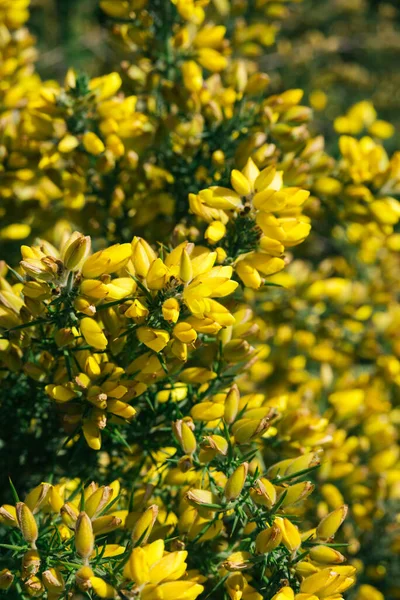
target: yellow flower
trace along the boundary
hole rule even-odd
[[[173,332],[173,336],[177,339],[186,344],[190,344],[194,343],[197,338],[197,334],[189,322],[181,321],[174,327]]]
[[[138,340],[154,351],[159,352],[164,349],[168,342],[170,338],[168,331],[157,329],[153,329],[149,327],[138,327],[137,334]]]
[[[224,224],[220,221],[213,221],[207,228],[204,235],[207,240],[212,244],[214,244],[218,242],[225,236],[226,232],[226,228]]]
[[[89,85],[90,89],[96,93],[96,97],[98,101],[102,101],[111,97],[114,96],[121,86],[122,82],[120,75],[116,71],[107,75],[97,78],[91,80]]]
[[[61,574],[57,569],[52,568],[43,572],[42,578],[44,585],[48,591],[49,595],[56,593],[57,594],[61,593],[65,588],[64,580]]]
[[[197,443],[195,436],[193,432],[194,424],[190,421],[179,420],[173,423],[173,429],[174,433],[180,444],[185,454],[189,455],[193,454],[196,450]]]
[[[13,583],[14,579],[14,575],[7,569],[6,568],[0,571],[0,589],[3,590],[8,590]]]
[[[66,268],[70,270],[77,270],[80,268],[81,264],[90,252],[91,240],[89,236],[84,236],[77,232],[75,232],[66,242],[61,251],[61,257],[63,260]]]
[[[162,307],[162,311],[164,319],[171,322],[176,323],[179,317],[180,309],[179,303],[174,297],[169,299],[165,300]]]
[[[248,472],[248,468],[249,466],[247,462],[244,462],[240,465],[239,465],[229,478],[226,484],[224,489],[224,493],[225,497],[228,502],[236,499],[240,494],[244,486]]]
[[[282,535],[282,542],[291,553],[296,552],[299,548],[301,544],[301,539],[300,534],[298,529],[289,519],[285,518],[277,517],[274,522],[278,527],[281,531]]]
[[[136,522],[132,532],[132,540],[134,544],[140,541],[141,545],[146,544],[149,537],[153,528],[158,515],[159,510],[157,505],[151,505],[139,518]]]
[[[127,244],[116,244],[104,250],[97,252],[86,259],[82,267],[82,275],[86,278],[96,278],[104,274],[109,274],[119,270],[124,267],[132,256],[132,249],[131,244],[125,243]]]
[[[0,237],[4,239],[11,240],[21,240],[26,238],[30,235],[31,231],[31,227],[27,224],[19,223],[15,223],[5,227],[0,230]]]
[[[84,317],[80,322],[80,326],[82,334],[88,344],[99,350],[103,350],[107,347],[108,341],[104,334],[102,329],[98,323],[94,320],[88,317]]]
[[[191,60],[183,63],[181,68],[182,70],[183,81],[186,88],[191,92],[199,92],[203,85],[203,81],[202,70],[196,62]]]
[[[332,538],[346,517],[348,511],[348,507],[346,505],[342,505],[326,516],[319,524],[316,531],[318,539],[324,540],[328,540]]]
[[[103,153],[105,149],[105,146],[101,139],[93,132],[86,132],[84,135],[82,140],[84,147],[88,153],[97,156]]]
[[[256,551],[262,554],[272,552],[281,542],[283,537],[281,528],[275,524],[259,533],[256,538]]]
[[[192,407],[191,415],[194,420],[205,421],[213,421],[216,419],[221,418],[224,414],[224,405],[211,402],[202,402]]]
[[[217,72],[221,71],[226,68],[227,64],[227,58],[217,51],[212,48],[199,48],[197,59],[201,66],[208,70],[212,72]]]
[[[310,557],[312,560],[322,564],[329,564],[327,565],[339,564],[345,561],[345,557],[339,552],[333,548],[327,546],[319,545],[311,548],[310,551]]]

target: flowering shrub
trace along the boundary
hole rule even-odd
[[[0,131],[2,168],[0,247],[5,261],[0,264],[1,466],[2,480],[0,586],[10,598],[109,598],[153,600],[323,600],[400,598],[398,582],[400,470],[399,430],[400,340],[399,335],[400,153],[389,153],[383,144],[395,132],[368,101],[358,102],[334,120],[336,152],[328,152],[298,88],[269,94],[270,77],[258,67],[267,48],[275,43],[282,22],[291,20],[297,8],[290,2],[207,0],[100,0],[99,7],[120,63],[114,72],[93,78],[69,69],[62,84],[41,80],[34,68],[34,41],[24,28],[30,0],[0,1],[2,82]],[[315,108],[327,101],[321,90],[311,98]]]

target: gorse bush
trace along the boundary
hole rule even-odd
[[[400,153],[384,149],[396,130],[364,99],[335,117],[328,151],[300,88],[269,93],[270,77],[259,67],[282,29],[281,45],[298,11],[297,3],[235,0],[101,0],[98,5],[117,61],[115,71],[92,78],[69,68],[62,83],[41,80],[35,69],[35,42],[26,29],[30,0],[0,0],[1,137],[0,246],[4,260],[0,265],[0,468],[2,480],[0,586],[8,598],[159,600],[388,600],[400,598],[399,569],[400,453],[399,449],[400,323],[399,285]],[[329,99],[321,88],[309,95],[314,109],[323,112]]]

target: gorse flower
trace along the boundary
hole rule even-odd
[[[190,194],[189,201],[192,212],[204,220],[210,222],[206,235],[209,239],[217,229],[218,222],[225,226],[231,219],[232,233],[228,230],[225,249],[224,242],[215,232],[214,236],[229,257],[236,252],[236,271],[245,285],[258,289],[266,276],[273,275],[284,268],[285,263],[282,257],[285,247],[291,247],[303,242],[309,233],[311,227],[306,218],[300,215],[301,207],[309,195],[308,191],[297,188],[283,188],[282,174],[273,167],[266,167],[261,172],[250,157],[242,171],[234,170],[231,174],[231,182],[233,190],[217,186],[201,191],[198,195]]]

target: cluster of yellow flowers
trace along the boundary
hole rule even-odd
[[[297,526],[284,516],[287,510],[306,498],[313,488],[308,482],[290,483],[298,477],[297,470],[309,462],[308,457],[276,464],[270,470],[278,485],[265,478],[257,478],[256,466],[243,461],[228,477],[220,470],[210,471],[208,484],[216,491],[193,488],[203,479],[200,473],[182,478],[174,467],[166,475],[167,479],[175,478],[177,515],[165,503],[159,488],[151,483],[156,476],[164,478],[172,448],[161,449],[142,480],[142,485],[129,494],[115,481],[108,485],[99,486],[93,482],[84,489],[79,480],[66,480],[56,485],[44,482],[30,491],[23,502],[0,507],[1,520],[12,532],[14,555],[8,566],[0,572],[0,589],[10,589],[17,569],[19,591],[31,597],[58,599],[64,597],[81,598],[79,592],[93,593],[100,598],[128,597],[149,600],[195,600],[203,591],[207,577],[198,569],[188,569],[188,551],[194,553],[194,546],[220,537],[222,531],[240,530],[239,545],[226,536],[213,551],[215,590],[222,585],[230,597],[260,600],[264,597],[249,582],[261,568],[263,582],[286,570],[289,579],[300,577],[302,581],[297,599],[309,598],[338,599],[354,582],[355,567],[343,565],[345,558],[331,543],[346,514],[347,506],[341,506],[323,518],[317,526],[301,534]],[[180,422],[175,423],[183,445],[190,446],[190,438]],[[274,598],[295,598],[292,588],[285,585]],[[165,550],[168,537],[176,527],[180,536],[171,538],[171,551]],[[267,559],[273,551],[282,563],[279,568]]]
[[[277,290],[269,293],[262,305],[263,338],[258,350],[264,359],[253,365],[242,385],[247,392],[261,388],[266,396],[279,399],[283,418],[277,423],[273,438],[279,450],[265,449],[265,460],[274,460],[276,456],[292,456],[294,452],[323,451],[320,468],[317,474],[321,495],[314,507],[319,517],[346,501],[352,518],[345,523],[344,533],[361,578],[379,586],[387,585],[388,597],[397,597],[395,577],[400,535],[398,523],[399,477],[399,412],[397,398],[399,370],[398,322],[399,314],[398,295],[390,295],[379,276],[368,282],[352,279],[356,275],[343,257],[324,260],[317,270],[302,260],[293,261],[286,273],[273,278],[288,287],[283,291]],[[371,540],[379,536],[380,542],[376,549],[370,547]]]
[[[255,15],[249,16],[246,3],[210,2],[160,2],[153,7],[144,2],[113,1],[99,4],[113,25],[113,34],[126,55],[133,55],[132,64],[123,59],[121,71],[93,79],[68,70],[63,87],[53,81],[41,82],[37,76],[30,92],[25,92],[4,137],[3,152],[7,167],[7,177],[1,191],[6,221],[0,232],[2,240],[22,240],[31,234],[51,236],[55,221],[66,217],[88,233],[108,242],[131,241],[133,231],[164,241],[189,209],[187,201],[188,192],[197,193],[203,186],[227,179],[233,169],[244,166],[251,155],[261,169],[276,161],[281,152],[273,140],[286,149],[299,148],[310,135],[306,125],[312,115],[310,109],[300,105],[302,90],[293,90],[266,98],[264,92],[270,80],[248,56],[256,56],[263,46],[273,43],[276,22],[288,12],[283,4],[261,2]],[[298,213],[281,201],[276,207],[284,219]],[[228,39],[226,26],[214,24],[229,17],[236,30]],[[257,22],[261,18],[267,19],[268,23]]]
[[[41,82],[33,68],[33,41],[24,28],[30,0],[0,0],[1,135],[0,247],[6,262],[0,262],[0,377],[2,382],[0,460],[6,451],[14,504],[0,507],[0,531],[4,532],[0,562],[0,586],[11,598],[108,598],[154,600],[343,600],[389,600],[400,597],[395,565],[400,553],[399,501],[400,497],[399,395],[400,375],[399,231],[400,153],[387,154],[383,142],[394,133],[391,124],[380,120],[371,102],[359,102],[333,123],[339,136],[337,159],[326,153],[323,137],[314,132],[311,109],[301,104],[303,93],[299,88],[268,96],[269,75],[259,71],[258,60],[278,35],[280,21],[296,10],[291,2],[228,0],[101,0],[99,4],[122,62],[117,71],[91,79],[70,69],[62,86],[54,81]]]

